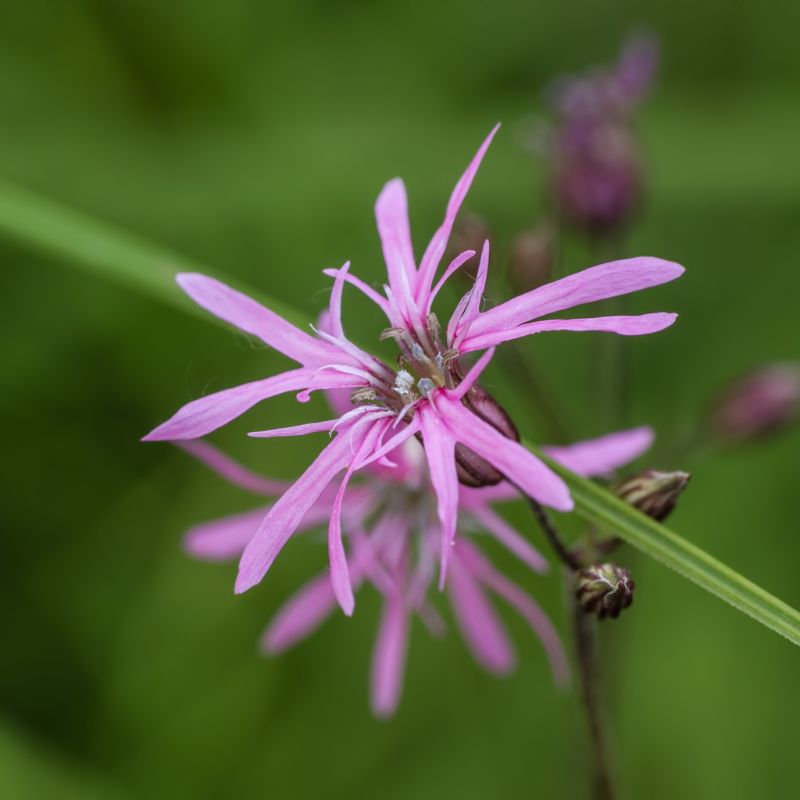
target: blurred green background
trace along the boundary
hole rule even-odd
[[[630,422],[656,424],[664,450],[702,412],[719,383],[762,361],[800,357],[798,305],[800,294],[800,57],[790,3],[653,2],[644,11],[634,2],[310,2],[5,1],[0,4],[0,176],[157,240],[302,309],[311,320],[328,300],[319,270],[351,258],[359,275],[377,281],[382,266],[371,206],[384,180],[399,174],[407,180],[417,250],[438,224],[451,186],[494,121],[505,122],[466,205],[488,217],[500,243],[538,218],[543,171],[521,144],[529,117],[541,109],[540,89],[553,75],[613,59],[630,28],[647,22],[662,38],[663,65],[658,87],[639,118],[651,174],[648,206],[627,249],[682,261],[686,278],[631,301],[631,309],[680,311],[680,323],[666,334],[625,342],[635,377]],[[404,701],[395,719],[378,723],[367,710],[367,673],[379,602],[374,592],[361,593],[354,619],[335,616],[317,635],[283,657],[264,661],[255,646],[266,620],[297,584],[325,565],[323,534],[291,544],[260,588],[235,599],[234,566],[199,564],[182,555],[179,536],[191,524],[253,504],[168,445],[141,445],[138,438],[193,396],[267,374],[282,362],[234,333],[0,240],[0,322],[4,342],[2,556],[0,560],[0,794],[5,798],[313,797],[318,798],[583,797],[581,720],[572,694],[554,691],[539,644],[515,615],[507,618],[519,648],[520,668],[508,681],[483,675],[453,631],[438,643],[414,626]],[[627,798],[797,798],[798,653],[790,644],[652,562],[626,552],[638,585],[636,605],[618,624],[604,626],[602,641],[619,774]],[[670,525],[795,606],[799,604],[797,495],[799,430],[758,445],[655,466],[690,468],[694,481]],[[588,385],[590,337],[552,335],[523,345],[560,393],[576,436],[603,433]],[[293,399],[266,402],[217,438],[248,463],[280,476],[296,476],[317,445],[316,441],[247,441],[243,432],[298,419]],[[558,574],[534,580],[494,550],[491,555],[530,587],[565,630]],[[526,433],[542,431],[523,394],[496,372],[491,381]],[[353,301],[351,329],[368,344],[380,324],[376,313]],[[580,242],[568,242],[564,256],[571,271],[592,263]]]

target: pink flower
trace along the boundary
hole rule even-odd
[[[412,439],[390,453],[395,469],[373,464],[363,472],[364,480],[353,485],[340,519],[350,546],[350,578],[355,589],[366,583],[372,584],[382,597],[383,609],[373,656],[370,703],[376,715],[387,716],[397,708],[402,688],[411,616],[416,613],[433,635],[441,634],[445,626],[428,595],[439,551],[437,512],[420,444]],[[447,590],[458,626],[474,659],[491,673],[503,675],[514,669],[516,656],[506,630],[488,595],[496,595],[522,615],[542,642],[556,683],[563,685],[568,677],[567,661],[556,631],[534,599],[494,567],[475,541],[481,533],[489,535],[537,573],[545,572],[548,564],[535,548],[494,510],[492,505],[519,497],[513,486],[505,482],[486,488],[463,488],[459,494],[457,515],[460,534],[451,553]],[[335,610],[336,599],[329,575],[325,571],[301,588],[276,614],[263,635],[262,646],[267,653],[280,653],[311,633]],[[637,428],[564,448],[546,448],[553,457],[584,475],[604,474],[640,455],[652,443],[650,428]],[[201,559],[218,562],[240,556],[258,529],[265,510],[260,508],[199,525],[191,529],[184,539],[187,552]],[[202,440],[180,445],[235,485],[264,497],[283,493],[287,485],[256,476]],[[300,534],[328,520],[336,492],[326,489],[309,507],[294,532]]]
[[[293,390],[304,403],[315,390],[349,389],[352,400],[336,419],[251,434],[263,438],[327,431],[333,437],[307,470],[272,506],[244,550],[235,587],[241,593],[261,581],[282,548],[336,476],[343,473],[333,499],[329,528],[329,554],[334,595],[346,613],[353,613],[352,581],[342,540],[341,517],[344,494],[353,474],[372,464],[392,467],[389,455],[412,436],[420,435],[436,497],[440,532],[440,584],[442,588],[455,537],[460,493],[459,482],[496,483],[504,478],[541,503],[566,512],[574,505],[564,482],[516,440],[516,431],[502,410],[476,383],[491,358],[495,344],[548,330],[602,331],[635,336],[669,327],[677,315],[665,313],[561,320],[550,316],[579,305],[637,291],[675,279],[684,271],[678,264],[649,257],[610,262],[547,284],[483,312],[481,308],[489,261],[488,243],[484,245],[475,284],[455,309],[443,334],[431,309],[434,299],[449,276],[475,254],[471,250],[456,257],[436,280],[454,221],[479,165],[497,129],[489,135],[453,191],[443,220],[417,266],[410,238],[405,187],[398,178],[387,183],[376,203],[376,216],[389,278],[383,296],[349,273],[349,264],[326,272],[334,277],[327,319],[311,336],[251,299],[213,279],[197,274],[179,274],[178,283],[193,300],[220,318],[257,337],[298,363],[297,368],[192,401],[147,436],[146,440],[184,440],[202,437],[269,397]],[[395,370],[353,344],[344,333],[341,310],[344,283],[354,284],[383,310],[391,326],[383,335],[396,339],[403,367]],[[488,348],[464,376],[457,357]]]

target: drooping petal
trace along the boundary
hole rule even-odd
[[[471,324],[469,337],[501,330],[508,330],[526,322],[584,304],[627,294],[659,285],[680,277],[685,270],[678,264],[653,257],[641,257],[610,262],[590,268],[537,288],[514,298],[483,313]]]
[[[504,519],[486,504],[478,504],[468,507],[470,513],[488,533],[526,564],[538,572],[546,572],[549,566],[546,560],[527,539],[518,532]]]
[[[500,343],[543,332],[565,331],[586,332],[605,332],[628,336],[646,335],[662,331],[673,324],[677,318],[677,314],[661,312],[630,316],[610,316],[580,319],[551,319],[522,324],[512,328],[496,330],[477,335],[468,335],[463,339],[458,352],[465,353],[494,346]]]
[[[354,596],[342,539],[341,522],[342,506],[348,482],[354,471],[367,454],[374,450],[383,430],[388,422],[371,425],[358,446],[342,479],[331,509],[328,538],[330,569],[330,578],[335,596],[346,616],[352,615],[354,607]]]
[[[333,439],[297,481],[278,500],[270,509],[242,555],[235,587],[236,593],[242,593],[259,583],[305,515],[335,475],[349,465],[353,457],[353,444],[349,431],[342,431]]]
[[[523,616],[542,642],[549,662],[555,683],[560,686],[566,686],[569,682],[569,668],[567,658],[560,637],[545,613],[532,598],[518,586],[493,567],[489,561],[469,541],[461,540],[457,545],[458,556],[479,580],[505,600]]]
[[[542,446],[543,452],[574,472],[585,477],[603,476],[632,461],[649,449],[654,439],[654,431],[649,427],[644,426],[611,434],[566,446]]]
[[[405,185],[401,179],[397,178],[388,182],[381,191],[376,202],[375,211],[378,230],[380,237],[390,285],[396,294],[400,293],[399,289],[404,282],[409,287],[413,286],[416,275],[416,268],[410,232]]]
[[[189,453],[233,485],[256,494],[271,496],[279,495],[291,485],[287,482],[269,479],[256,474],[237,462],[209,443],[201,440],[188,440],[176,442],[176,446]]]
[[[476,660],[488,671],[500,675],[507,674],[514,669],[516,662],[514,650],[504,626],[497,615],[479,584],[471,574],[468,568],[457,558],[453,558],[448,585],[448,590],[458,625],[469,648]]]
[[[329,345],[319,341],[254,300],[215,279],[196,273],[181,273],[176,278],[179,285],[193,301],[216,316],[245,332],[256,336],[270,346],[292,359],[306,366],[316,366],[330,359],[331,349]]]
[[[396,591],[386,596],[378,634],[373,655],[371,675],[371,703],[373,711],[377,717],[388,717],[396,710],[402,690],[408,642],[408,612],[405,606],[401,592]]]
[[[459,488],[454,454],[455,444],[453,435],[436,412],[428,406],[421,406],[417,415],[420,419],[423,442],[431,479],[437,498],[437,513],[441,526],[441,542],[440,589],[444,587],[451,548],[455,539],[457,520]]]
[[[436,394],[436,407],[457,440],[486,460],[522,491],[543,504],[562,511],[571,511],[574,504],[567,488],[563,481],[536,457],[516,441],[507,438],[467,409],[458,401],[450,398],[443,391]]]
[[[195,439],[206,435],[236,418],[263,400],[286,392],[302,390],[314,379],[314,370],[302,368],[278,374],[269,378],[252,382],[211,394],[186,404],[167,421],[143,437],[143,441],[176,440]]]
[[[265,508],[260,508],[197,525],[188,530],[184,537],[183,544],[187,553],[199,559],[209,561],[225,561],[240,556],[263,520],[266,512]]]
[[[459,211],[488,147],[500,126],[498,124],[492,130],[482,144],[465,172],[458,181],[449,199],[443,223],[433,236],[421,260],[416,284],[415,297],[420,306],[424,307],[428,304],[428,300],[436,271],[445,252],[452,229]]]
[[[495,352],[495,348],[491,348],[482,355],[470,369],[461,382],[455,389],[451,390],[452,397],[461,400],[469,390],[477,381],[493,357]]]

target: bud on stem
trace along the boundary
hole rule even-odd
[[[584,611],[597,614],[600,619],[608,617],[617,618],[621,612],[632,604],[635,585],[628,570],[611,563],[603,563],[580,571],[577,576],[576,597],[579,604]]]
[[[653,470],[645,470],[626,479],[615,487],[614,491],[616,495],[645,514],[658,521],[662,521],[668,517],[675,508],[679,496],[685,489],[690,479],[690,474],[682,471],[664,472]]]

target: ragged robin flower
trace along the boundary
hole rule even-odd
[[[376,218],[389,280],[382,294],[351,274],[348,265],[325,272],[334,278],[326,324],[307,334],[254,300],[209,277],[198,274],[179,274],[178,284],[197,304],[299,363],[296,368],[194,400],[144,438],[148,440],[191,440],[205,436],[269,397],[292,391],[304,402],[314,390],[348,389],[351,393],[349,408],[335,419],[254,433],[261,438],[328,432],[332,438],[311,465],[270,508],[242,553],[235,590],[242,593],[260,582],[307,512],[340,474],[331,507],[328,540],[333,592],[346,614],[353,613],[354,599],[342,534],[341,516],[346,487],[354,474],[372,464],[392,468],[388,455],[413,436],[421,439],[436,503],[439,531],[439,584],[443,587],[455,539],[461,482],[474,486],[491,485],[504,479],[541,504],[567,512],[574,503],[563,480],[517,440],[516,430],[505,412],[477,383],[497,344],[545,331],[597,331],[627,335],[651,334],[672,325],[677,315],[669,313],[566,319],[551,316],[567,309],[656,286],[681,276],[682,266],[650,256],[601,264],[545,285],[486,310],[482,308],[489,261],[488,241],[483,247],[474,285],[458,304],[443,330],[433,312],[433,302],[449,277],[476,253],[462,252],[438,275],[456,216],[497,128],[493,129],[451,194],[443,221],[417,262],[411,242],[405,187],[400,178],[388,182],[376,200]],[[345,334],[342,317],[342,297],[345,283],[353,284],[384,311],[389,325],[381,335],[396,341],[400,364],[391,366],[353,344]],[[462,355],[484,351],[471,367],[463,366]]]

